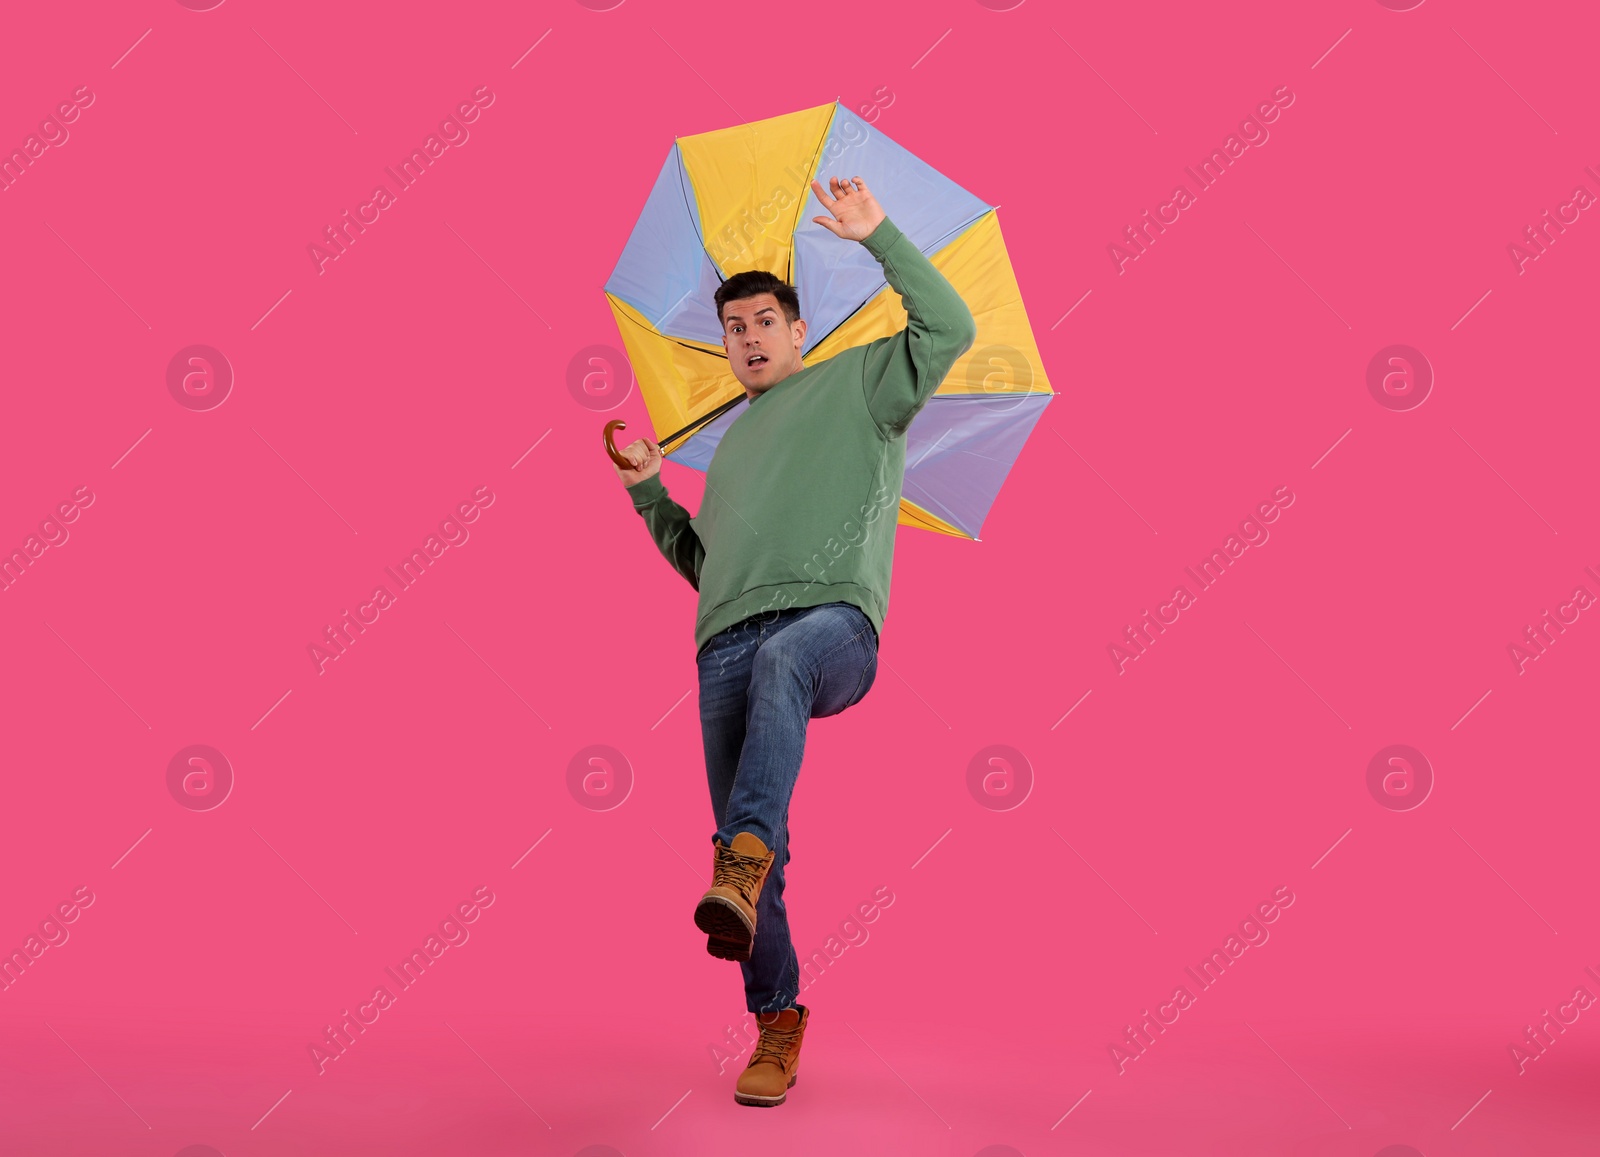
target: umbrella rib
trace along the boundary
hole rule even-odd
[[[686,184],[686,176],[681,146],[675,142],[675,151],[677,155],[680,181],[680,192],[683,196],[686,212],[695,230],[697,238],[704,251],[704,241],[697,212],[689,199]]]
[[[824,344],[831,336],[859,313],[861,309],[875,298],[888,283],[885,281],[875,287],[872,293],[855,307],[819,340],[810,343],[807,353],[813,352]],[[841,349],[840,353],[845,352]]]
[[[814,350],[822,345],[838,330],[851,320],[867,305],[879,296],[885,288],[889,288],[888,280],[884,278],[874,285],[872,291],[820,339],[809,343],[809,349]],[[981,213],[975,217],[947,233],[937,240],[923,256],[928,256],[928,252],[938,252],[950,241],[962,235],[985,214]],[[985,209],[986,214],[993,209]]]
[[[716,408],[690,424],[660,439],[661,442],[669,443],[684,435],[691,433],[705,426],[735,406],[742,400],[747,400],[745,396],[741,394]]]
[[[676,301],[663,312],[663,319],[669,317],[689,296],[696,291],[693,289],[688,290]]]
[[[710,356],[719,356],[724,357],[727,355],[718,353],[711,349],[696,345],[684,339],[676,338],[669,334],[663,334],[651,323],[628,318],[628,320],[632,320],[653,335],[696,352],[704,353]]]
[[[903,483],[903,487],[912,486],[927,498],[927,504],[938,507],[940,511],[949,516],[946,520],[950,525],[960,527],[956,515],[931,495],[926,489],[908,477]]]
[[[791,285],[794,283],[795,263],[795,239],[800,223],[800,214],[806,204],[810,191],[809,186],[801,190],[797,202],[794,221],[790,230],[790,241],[787,248],[786,265],[784,280]],[[836,97],[834,110],[830,115],[829,123],[822,133],[807,169],[808,173],[815,173],[818,159],[837,118],[837,111],[840,103]]]
[[[914,502],[909,509],[902,507],[902,512],[910,515],[916,520],[916,524],[924,528],[937,531],[938,529],[931,521],[916,509]],[[949,524],[968,537],[973,537],[956,523],[950,521]],[[906,502],[912,502],[908,498]]]
[[[704,237],[701,231],[698,212],[690,202],[681,146],[675,142],[675,150],[679,162],[680,192],[684,199],[686,213],[694,229],[702,252],[706,260],[711,266],[720,283],[726,280],[716,262],[711,256],[705,244]]]

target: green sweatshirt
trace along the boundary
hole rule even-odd
[[[883,266],[887,282],[899,293],[909,321],[897,334],[848,349],[792,374],[755,397],[726,431],[711,460],[699,514],[692,516],[670,497],[658,474],[626,488],[664,558],[700,592],[694,635],[698,653],[721,630],[755,614],[840,601],[859,606],[880,633],[888,604],[896,524],[905,468],[905,431],[959,358],[975,341],[976,325],[968,306],[926,256],[886,217],[862,243]]]

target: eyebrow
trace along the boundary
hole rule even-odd
[[[768,306],[757,309],[752,317],[758,317],[764,313],[777,313],[775,307]],[[742,315],[729,314],[725,314],[725,323],[731,322],[737,320],[742,320]]]

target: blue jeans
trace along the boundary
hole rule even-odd
[[[789,859],[788,808],[802,762],[809,718],[836,715],[861,700],[875,681],[878,640],[872,621],[854,604],[835,602],[809,607],[779,609],[752,616],[712,637],[697,655],[701,719],[709,787],[717,830],[710,838],[728,844],[741,831],[753,832],[775,855],[757,903],[756,934],[750,959],[741,963],[749,1012],[775,1012],[794,1005],[799,991],[799,969],[783,901],[784,869]]]

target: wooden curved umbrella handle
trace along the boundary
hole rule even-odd
[[[606,452],[617,467],[624,470],[634,470],[633,463],[619,452],[613,443],[612,436],[614,430],[626,429],[626,423],[622,420],[611,420],[606,423],[603,433],[603,438]]]

